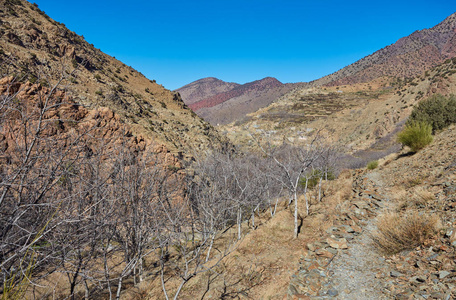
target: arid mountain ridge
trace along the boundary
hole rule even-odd
[[[231,89],[227,91],[213,95],[191,104],[188,104],[191,109],[195,111],[199,110],[199,109],[212,107],[222,103],[232,98],[241,96],[243,94],[255,91],[260,91],[267,88],[274,88],[284,86],[281,82],[276,79],[271,77],[268,77],[263,79],[251,82],[241,85],[235,86]]]
[[[210,77],[198,80],[176,90],[181,94],[185,103],[200,116],[213,125],[230,123],[244,117],[245,115],[270,104],[278,97],[298,86],[298,84],[284,84],[272,77],[268,77],[241,85],[239,84],[228,83],[218,79]],[[219,92],[221,90],[225,91]]]
[[[441,23],[433,28],[419,31],[335,73],[295,89],[280,97],[270,105],[250,114],[242,120],[219,128],[232,140],[245,144],[249,144],[251,133],[264,132],[276,143],[280,144],[284,141],[300,144],[305,143],[314,130],[323,130],[332,141],[337,141],[346,147],[347,151],[364,155],[371,155],[371,149],[380,156],[392,151],[396,133],[401,129],[410,113],[413,106],[421,100],[437,93],[448,95],[456,92],[454,81],[455,68],[456,26],[456,14],[452,14]],[[402,60],[404,69],[398,68],[401,64],[396,61],[404,58],[408,60]],[[429,49],[433,49],[434,56],[426,54]],[[369,61],[375,61],[379,64],[369,65]],[[341,84],[342,80],[348,84]]]
[[[177,90],[183,96],[183,100],[199,115],[214,125],[225,124],[244,119],[246,114],[265,107],[278,100],[291,97],[295,94],[308,88],[324,86],[333,87],[361,83],[367,83],[372,81],[384,79],[385,87],[396,81],[413,78],[451,58],[456,55],[456,14],[452,14],[439,24],[429,29],[418,30],[406,37],[401,38],[395,43],[385,47],[336,72],[311,82],[289,85],[290,90],[273,88],[266,93],[251,93],[238,87],[233,87],[232,91],[224,92],[213,95],[205,99],[201,96],[198,100],[194,97],[187,101],[188,94],[187,90],[190,85],[195,90],[208,90],[207,81],[196,81]],[[245,110],[245,105],[239,107],[236,102],[249,103],[254,103],[249,109]],[[240,96],[242,100],[235,98]],[[224,116],[232,116],[225,119]],[[239,113],[244,110],[245,114]],[[275,99],[271,99],[274,94]]]
[[[385,47],[338,71],[315,81],[311,82],[311,86],[319,86],[323,85],[334,86],[357,83],[367,82],[384,76],[398,78],[411,78],[421,74],[428,69],[436,66],[441,63],[446,59],[456,56],[456,13],[453,13],[443,21],[437,25],[429,29],[418,30],[408,36],[401,38],[395,43]]]
[[[208,123],[198,117],[186,106],[177,93],[167,90],[153,80],[150,80],[135,70],[89,44],[80,36],[66,28],[64,24],[54,21],[34,4],[22,0],[2,1],[0,5],[0,70],[2,77],[15,75],[17,81],[36,83],[52,87],[58,80],[62,79],[58,88],[62,90],[78,104],[90,109],[108,108],[118,115],[121,122],[129,126],[133,134],[166,146],[170,151],[190,153],[195,149],[204,149],[212,147],[222,147],[227,142]]]
[[[176,90],[176,92],[180,92],[181,97],[186,100],[184,102],[188,105],[198,102],[202,100],[216,95],[222,93],[230,91],[239,86],[241,84],[230,82],[226,82],[222,80],[218,79],[214,77],[206,77],[208,78],[203,78],[188,84]]]

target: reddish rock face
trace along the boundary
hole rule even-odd
[[[171,152],[181,152],[189,159],[193,151],[227,147],[229,141],[189,110],[177,93],[168,90],[154,80],[147,78],[139,72],[97,49],[75,33],[66,28],[64,24],[54,21],[36,6],[24,0],[0,2],[0,21],[4,25],[0,37],[0,77],[14,74],[22,82],[31,81],[30,86],[24,87],[24,92],[32,95],[40,90],[34,83],[39,83],[43,86],[51,86],[58,81],[67,94],[72,96],[75,103],[94,110],[96,108],[108,108],[122,123],[130,125],[129,130],[131,134],[142,135],[158,143],[164,144]],[[10,86],[12,93],[16,86]],[[98,111],[103,115],[107,111]]]
[[[271,88],[280,87],[284,85],[275,78],[268,77],[266,78],[241,85],[234,88],[229,91],[217,94],[200,100],[189,105],[190,108],[194,111],[204,108],[208,108],[222,103],[232,98],[240,96],[246,94]]]
[[[213,96],[230,91],[241,85],[239,84],[230,82],[226,82],[213,77],[208,77],[195,81],[180,88],[176,90],[181,95],[184,102],[188,105],[190,105],[194,103]]]
[[[0,94],[14,96],[10,102],[2,109],[4,120],[0,129],[0,148],[5,150],[4,155],[14,157],[16,151],[23,142],[21,138],[25,124],[32,129],[36,128],[43,105],[47,105],[43,116],[44,120],[40,135],[44,138],[52,138],[55,146],[66,150],[67,142],[80,136],[91,148],[91,152],[102,146],[106,149],[113,149],[120,146],[126,147],[126,151],[144,156],[152,154],[157,156],[159,162],[165,167],[171,166],[178,169],[182,168],[182,164],[177,157],[170,153],[165,145],[156,143],[152,140],[140,135],[133,135],[128,125],[122,123],[120,117],[107,107],[101,107],[94,109],[88,109],[77,103],[63,91],[59,90],[49,97],[50,89],[37,84],[12,82],[12,77],[0,79]],[[20,111],[20,114],[14,110]]]

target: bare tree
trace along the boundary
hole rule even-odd
[[[69,200],[62,183],[68,173],[67,166],[80,159],[78,155],[84,133],[73,135],[60,135],[57,139],[55,134],[60,131],[64,120],[54,113],[61,107],[72,104],[65,102],[64,94],[58,91],[58,87],[66,77],[66,72],[50,89],[36,85],[19,83],[12,77],[4,78],[1,92],[0,131],[0,158],[2,162],[0,170],[0,239],[0,264],[2,275],[1,284],[9,290],[22,280],[30,281],[30,272],[42,272],[41,266],[53,259],[53,254],[47,251],[54,249],[48,241],[51,232],[60,225],[60,220],[56,217],[62,207],[62,202]]]
[[[206,262],[209,260],[213,244],[217,233],[226,229],[228,225],[232,223],[231,204],[224,195],[225,168],[221,165],[221,161],[212,157],[207,157],[204,159],[198,159],[195,164],[197,174],[192,183],[190,191],[192,210],[193,213],[197,214],[199,222],[193,226],[200,226],[199,230],[193,227],[194,231],[199,231],[203,237],[203,239],[210,238],[210,242],[206,256]]]
[[[160,247],[160,276],[164,295],[166,299],[170,299],[169,290],[166,284],[169,279],[177,277],[180,282],[178,287],[174,294],[173,299],[177,299],[184,286],[193,278],[199,274],[210,271],[217,267],[222,260],[234,249],[234,238],[219,245],[218,244],[216,256],[210,256],[210,251],[214,246],[214,242],[216,231],[219,226],[214,223],[223,214],[224,206],[219,206],[207,207],[207,198],[192,199],[186,196],[180,204],[178,201],[168,202],[161,200],[161,210],[159,219],[165,216],[165,220],[159,228],[160,232],[158,236]]]
[[[159,247],[157,236],[159,231],[158,226],[164,226],[155,219],[163,218],[158,212],[165,206],[173,205],[184,192],[179,184],[179,176],[163,166],[152,152],[141,157],[124,148],[120,150],[113,163],[114,167],[112,178],[112,188],[111,193],[113,201],[117,203],[117,218],[115,239],[122,251],[124,259],[123,268],[118,277],[116,300],[120,297],[123,279],[133,273],[133,278],[135,285],[138,279],[142,282],[142,261],[144,257]]]
[[[283,144],[278,147],[273,147],[269,142],[264,143],[257,137],[253,136],[263,154],[273,161],[277,168],[276,175],[276,179],[284,188],[288,190],[290,197],[290,203],[294,201],[294,238],[298,237],[299,226],[298,197],[298,192],[301,178],[310,170],[320,156],[322,151],[320,134],[316,133],[311,141],[305,147],[298,147],[287,144]],[[308,214],[309,203],[306,197],[306,213]]]
[[[318,177],[318,194],[317,201],[320,202],[322,198],[321,196],[322,182],[324,180],[326,181],[335,179],[335,177],[338,171],[338,166],[337,162],[340,157],[340,147],[336,145],[329,145],[327,144],[322,147],[321,155],[316,164],[318,170],[316,173]]]

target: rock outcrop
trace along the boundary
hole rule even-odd
[[[85,41],[83,37],[67,29],[64,24],[54,21],[35,5],[23,0],[16,1],[1,1],[0,6],[0,77],[13,76],[21,83],[29,82],[51,87],[60,81],[59,88],[66,90],[66,95],[71,96],[75,103],[91,109],[106,107],[113,111],[124,123],[129,125],[133,134],[165,144],[170,151],[189,153],[198,149],[222,148],[227,146],[227,140],[218,134],[214,128],[193,113],[184,103],[178,93],[170,91],[128,66],[101,51]]]

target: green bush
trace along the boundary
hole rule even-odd
[[[429,144],[433,141],[432,130],[432,126],[427,123],[423,122],[412,122],[407,124],[405,128],[398,134],[397,138],[398,142],[402,143],[402,144],[411,148],[412,152],[416,152],[423,148]]]
[[[313,188],[319,184],[320,178],[329,180],[333,180],[336,178],[334,173],[332,172],[334,171],[329,170],[325,173],[324,171],[317,169],[315,169],[304,177],[302,177],[299,181],[299,185],[303,188],[305,188],[306,184],[306,179],[307,181],[307,186],[308,190]]]
[[[409,125],[414,122],[424,122],[430,124],[432,127],[432,132],[435,133],[435,131],[440,130],[448,126],[453,123],[456,123],[456,98],[453,94],[449,97],[445,97],[439,94],[436,94],[427,99],[422,101],[416,106],[415,106],[407,123]]]
[[[370,161],[367,165],[367,169],[372,170],[377,168],[379,164],[377,160],[373,160],[375,161]]]

